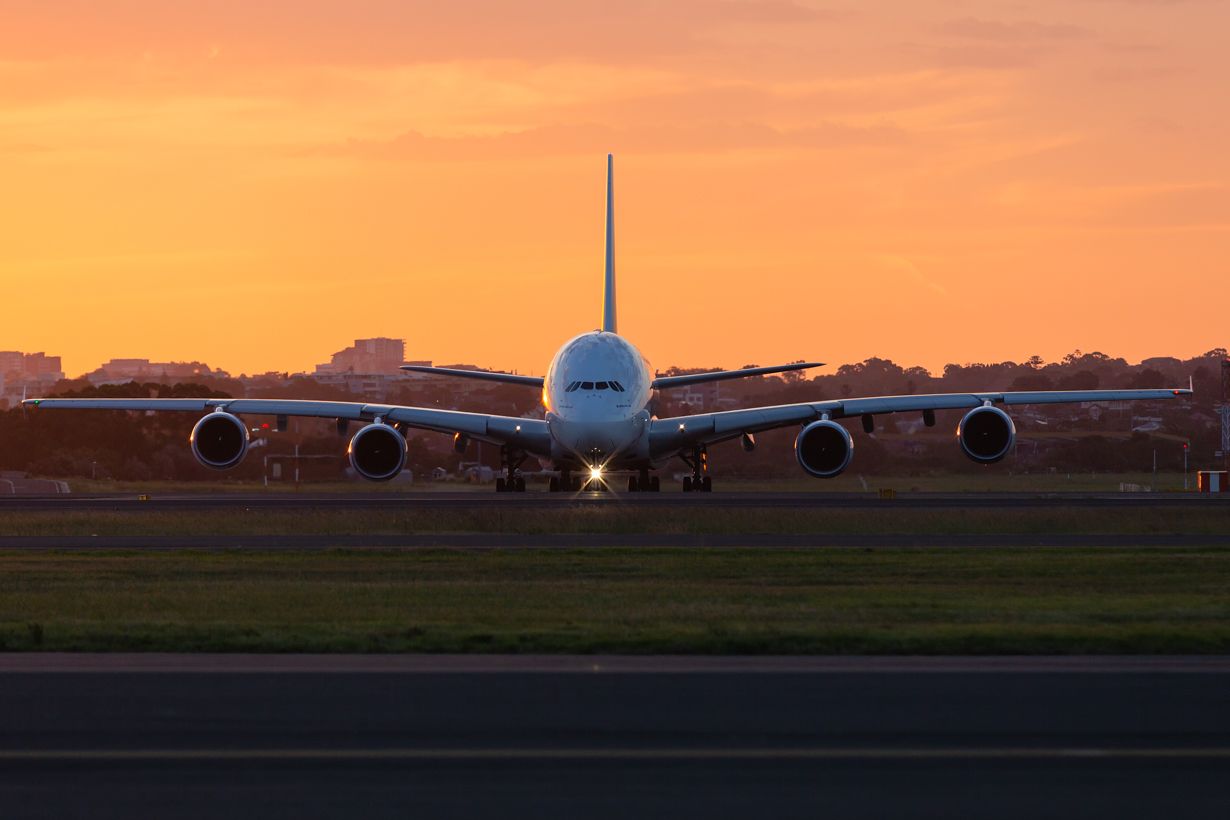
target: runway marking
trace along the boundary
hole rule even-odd
[[[696,748],[668,748],[386,748],[314,749],[288,748],[252,749],[218,749],[214,748],[11,750],[0,750],[0,762],[218,761],[344,761],[348,760],[435,761],[612,760],[637,761],[820,760],[978,760],[1105,759],[1162,759],[1213,760],[1230,759],[1230,747],[1187,748],[1041,747],[934,748],[922,747],[806,747]]]

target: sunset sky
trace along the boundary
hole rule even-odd
[[[1059,357],[1077,347],[1127,357],[1198,354],[1230,340],[1230,3],[1213,0],[1054,0],[1013,2],[712,0],[338,1],[0,0],[0,274],[5,302],[0,348],[59,353],[73,375],[114,356],[202,360],[235,373],[308,369],[359,336],[405,336],[409,357],[542,373],[560,342],[599,323],[605,153],[615,153],[621,331],[656,365],[734,366],[812,358],[836,364],[877,356],[939,369],[947,362]]]

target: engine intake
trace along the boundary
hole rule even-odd
[[[795,448],[796,457],[801,467],[810,475],[823,478],[835,477],[847,468],[852,458],[853,450],[853,439],[844,427],[832,421],[822,420],[811,423],[801,431],[796,439]]]
[[[242,461],[248,448],[249,436],[247,427],[239,418],[226,412],[218,411],[205,416],[197,422],[190,435],[190,442],[193,454],[200,464],[213,469],[222,470],[234,467]]]
[[[999,408],[987,405],[972,410],[963,417],[958,426],[957,433],[962,450],[971,459],[980,463],[994,463],[1004,458],[1013,446],[1016,432],[1014,424],[1009,415]]]
[[[397,476],[405,466],[407,455],[407,444],[405,438],[391,426],[381,423],[366,425],[356,433],[351,440],[348,449],[349,460],[354,470],[363,478],[373,481],[388,481]]]

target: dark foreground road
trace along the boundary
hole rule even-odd
[[[1223,659],[708,659],[101,656],[0,656],[0,805],[4,817],[791,817],[1168,817],[1230,817],[1230,661]]]

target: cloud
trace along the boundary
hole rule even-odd
[[[308,150],[309,155],[388,160],[458,160],[524,158],[607,153],[709,153],[761,149],[787,149],[830,150],[844,148],[890,146],[905,142],[906,134],[893,126],[859,128],[827,123],[785,130],[754,122],[706,122],[690,124],[616,127],[597,123],[548,125],[490,135],[450,137],[431,136],[412,130],[386,140],[354,139]]]
[[[830,13],[787,0],[670,0],[625,0],[616,5],[600,0],[541,0],[531,3],[508,3],[503,0],[350,0],[263,0],[257,3],[235,0],[181,0],[124,0],[103,4],[88,0],[57,0],[55,4],[26,3],[0,11],[0,50],[9,60],[104,56],[137,59],[189,54],[242,63],[294,62],[329,65],[407,64],[462,59],[519,59],[542,62],[564,59],[622,63],[638,58],[689,53],[701,48],[707,33],[731,27],[794,26],[832,18]]]
[[[871,255],[870,261],[889,273],[895,275],[899,282],[904,279],[912,283],[916,287],[922,287],[947,297],[948,291],[943,285],[927,276],[912,259],[904,255],[888,253]]]
[[[1093,32],[1088,29],[1074,25],[1041,23],[1032,21],[1003,22],[971,18],[948,21],[935,29],[942,34],[964,39],[994,42],[1013,43],[1081,39],[1091,37]]]
[[[900,51],[911,58],[915,64],[944,69],[972,69],[1001,70],[1035,66],[1047,50],[1034,43],[1003,43],[992,45],[985,44],[952,46],[927,43],[909,42],[900,45]]]
[[[1225,230],[1230,224],[1230,187],[1216,183],[1198,183],[1194,184],[1173,184],[1108,191],[1108,202],[1091,221],[1120,228],[1171,228],[1194,229],[1207,228]]]

